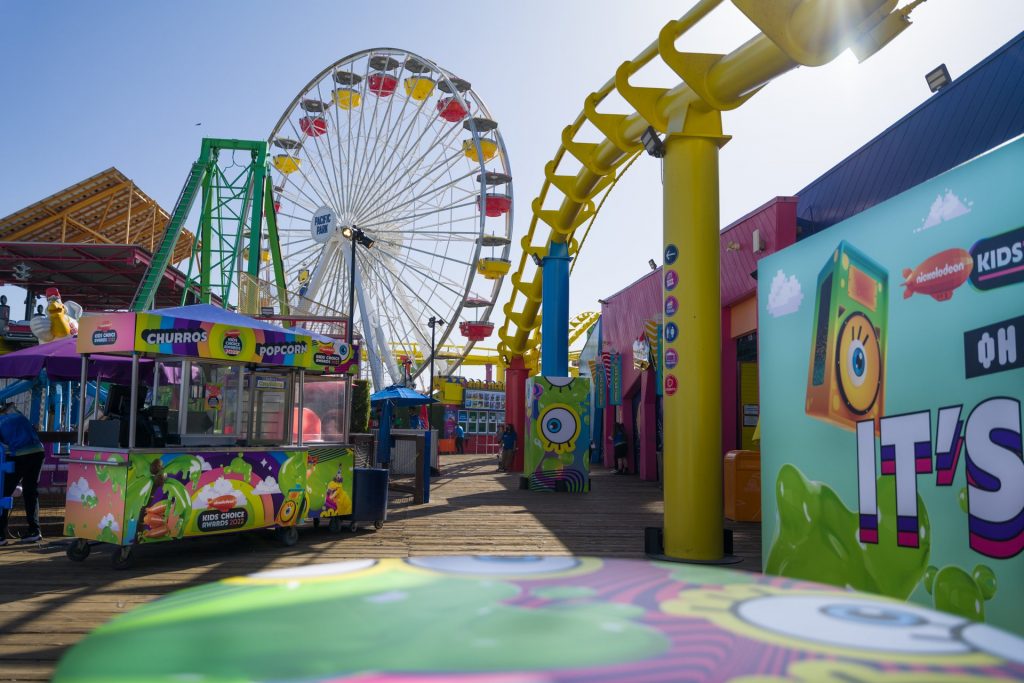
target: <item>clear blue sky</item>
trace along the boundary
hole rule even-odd
[[[0,193],[0,217],[113,165],[166,208],[171,208],[203,137],[265,138],[291,99],[321,69],[345,55],[368,47],[393,46],[419,53],[472,82],[501,125],[511,160],[517,197],[516,237],[525,233],[530,202],[540,188],[544,164],[557,149],[561,129],[578,114],[584,97],[611,77],[616,66],[645,48],[665,22],[682,14],[692,3],[657,1],[629,3],[600,0],[520,0],[508,3],[472,2],[271,2],[259,0],[149,2],[7,1],[0,4],[0,78],[5,161]],[[723,226],[774,196],[794,193],[929,96],[923,74],[944,61],[955,78],[1024,28],[1024,0],[930,0],[914,12],[915,26],[861,66],[848,53],[823,68],[798,70],[773,83],[740,110],[725,114],[725,128],[735,139],[721,153]],[[646,157],[634,166],[607,203],[573,277],[572,312],[595,309],[597,299],[624,287],[647,270],[647,260],[659,256],[661,236],[660,180],[657,162]],[[686,49],[728,53],[757,31],[727,2],[706,24],[679,44]],[[679,82],[664,71],[648,75],[649,82],[666,86]]]

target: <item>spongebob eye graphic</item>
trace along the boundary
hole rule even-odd
[[[342,362],[346,361],[350,358],[352,350],[348,344],[340,341],[337,345],[337,352]]]
[[[545,377],[546,381],[553,387],[561,388],[570,386],[573,382],[575,378],[569,377]]]
[[[869,318],[861,312],[855,312],[843,321],[838,337],[836,359],[838,382],[840,393],[849,410],[858,415],[867,414],[874,405],[878,397],[881,378],[881,355],[879,341],[875,328]]]
[[[546,408],[537,419],[537,430],[541,439],[542,446],[547,450],[561,453],[572,452],[575,448],[575,443],[580,431],[580,422],[577,413],[571,408],[564,404],[554,404]]]
[[[507,556],[443,556],[435,557],[409,558],[405,561],[414,566],[447,573],[482,575],[516,575],[541,574],[563,572],[580,566],[580,560],[571,557]]]
[[[961,654],[974,649],[960,638],[960,631],[968,622],[962,618],[919,608],[912,605],[849,597],[816,595],[796,595],[792,596],[768,596],[738,603],[734,608],[738,617],[750,624],[792,637],[833,646],[905,654]]]

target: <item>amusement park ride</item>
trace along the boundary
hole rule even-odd
[[[908,14],[921,0],[897,10],[897,0],[732,0],[760,32],[729,54],[681,53],[674,43],[723,1],[700,0],[688,13],[664,26],[656,41],[617,69],[613,78],[585,98],[582,113],[561,132],[561,143],[545,174],[514,274],[496,355],[471,352],[494,331],[490,318],[510,262],[513,201],[511,168],[498,125],[469,83],[417,54],[385,47],[357,52],[326,67],[297,93],[265,141],[204,140],[131,308],[137,312],[151,308],[196,199],[201,213],[182,297],[203,302],[218,301],[251,315],[303,322],[316,332],[336,333],[341,324],[358,328],[376,387],[413,380],[436,360],[443,376],[466,362],[505,366],[510,420],[527,433],[524,390],[528,375],[569,378],[569,339],[592,326],[594,313],[571,325],[567,306],[570,265],[611,188],[645,149],[663,161],[664,198],[665,291],[679,300],[675,314],[686,330],[664,338],[681,361],[664,396],[665,518],[663,534],[648,552],[672,559],[705,562],[723,561],[720,429],[720,368],[718,149],[730,139],[722,130],[721,112],[737,108],[776,77],[799,66],[820,66],[849,47],[863,61],[909,26]],[[657,58],[681,80],[663,89],[633,85],[634,75]],[[597,108],[616,92],[634,111],[610,114]],[[445,321],[433,345],[427,322],[429,317]],[[466,342],[450,342],[457,324]]]
[[[562,144],[545,170],[545,183],[531,206],[533,214],[518,269],[512,276],[513,294],[504,309],[506,320],[500,331],[499,351],[507,361],[508,406],[522,403],[528,356],[541,343],[541,376],[568,376],[568,297],[569,261],[579,253],[578,229],[593,222],[602,203],[621,175],[644,149],[663,159],[665,275],[664,295],[678,297],[677,319],[685,322],[685,332],[664,339],[681,360],[672,381],[679,391],[664,391],[664,524],[647,553],[684,561],[726,562],[722,515],[722,479],[720,431],[720,373],[719,251],[718,149],[731,138],[722,132],[721,112],[739,107],[773,79],[797,67],[824,65],[849,47],[862,62],[909,26],[908,14],[921,0],[897,10],[897,0],[781,0],[769,3],[752,0],[734,0],[734,5],[761,31],[730,54],[681,53],[674,43],[720,4],[722,0],[702,0],[679,19],[666,24],[655,41],[633,59],[622,63],[611,80],[585,98],[582,113],[562,131]],[[682,81],[666,89],[634,86],[632,76],[659,57]],[[628,114],[598,112],[598,106],[614,92],[634,109]],[[580,140],[584,127],[599,134],[596,141]],[[527,273],[533,262],[538,264],[530,278]]]
[[[430,348],[427,321],[432,315],[449,322],[438,332],[438,344],[446,347],[440,373],[449,375],[479,342],[492,335],[491,311],[508,268],[512,217],[512,176],[498,125],[470,84],[418,55],[395,49],[372,49],[351,55],[323,69],[295,96],[265,142],[206,139],[176,203],[168,227],[134,301],[133,310],[150,308],[174,246],[198,198],[200,205],[199,229],[187,270],[189,283],[204,303],[215,297],[250,315],[299,322],[316,331],[335,334],[347,324],[350,300],[357,304],[351,312],[376,387],[413,380],[428,366],[421,349]],[[457,325],[467,341],[460,345],[446,344]],[[362,236],[358,250],[349,240],[354,233]]]

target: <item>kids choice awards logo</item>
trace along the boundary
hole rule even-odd
[[[314,362],[318,365],[329,367],[333,367],[341,364],[343,357],[342,351],[347,356],[347,345],[341,344],[342,348],[336,351],[334,343],[319,343],[318,348],[314,355]]]
[[[242,352],[243,344],[238,330],[231,330],[225,333],[222,345],[224,353],[229,357],[236,357]]]
[[[981,240],[971,248],[970,253],[975,266],[970,274],[971,285],[980,290],[989,290],[1008,285],[1024,282],[1024,226],[1006,233]]]
[[[109,321],[103,321],[92,334],[92,343],[97,346],[114,345],[117,341],[117,332]]]

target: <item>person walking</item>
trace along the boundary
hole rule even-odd
[[[39,508],[38,481],[44,459],[44,450],[37,433],[30,421],[16,409],[12,403],[6,403],[0,410],[0,441],[5,452],[5,459],[14,463],[14,471],[4,476],[3,497],[10,497],[20,483],[28,527],[27,534],[21,537],[21,542],[36,542],[41,540]],[[8,535],[9,509],[5,509],[0,512],[0,546],[9,543]]]
[[[456,454],[464,454],[464,446],[465,430],[461,424],[457,424],[455,430],[455,436]]]
[[[508,472],[512,465],[517,440],[517,436],[513,424],[507,424],[501,438],[502,453],[498,471]]]
[[[624,427],[622,423],[616,423],[613,435],[613,443],[616,466],[615,474],[628,474],[627,440]]]

